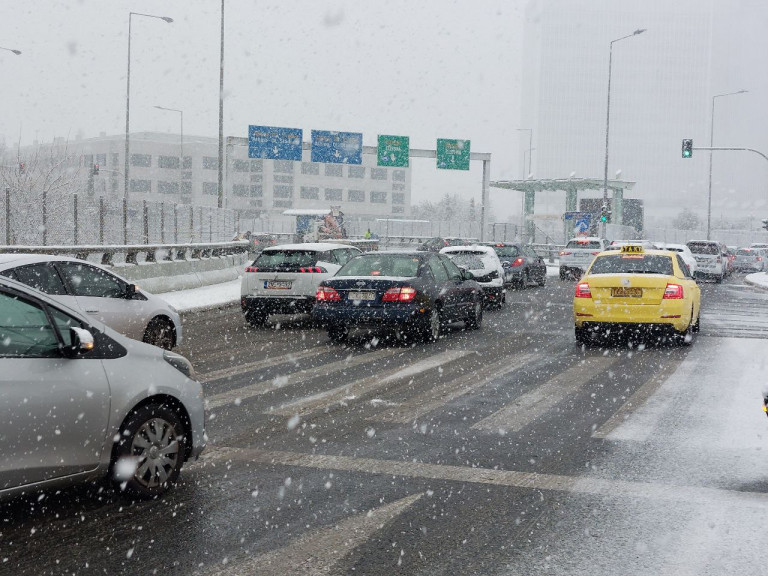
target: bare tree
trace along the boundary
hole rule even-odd
[[[0,187],[10,193],[10,221],[4,224],[11,227],[11,244],[46,244],[66,241],[71,236],[73,195],[83,188],[83,170],[79,155],[72,153],[66,143],[62,145],[39,146],[27,152],[23,151],[12,155],[6,153],[0,166]]]

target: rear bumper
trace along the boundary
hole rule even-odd
[[[422,308],[412,305],[385,307],[337,306],[325,304],[317,304],[312,311],[313,319],[325,325],[366,326],[384,326],[389,325],[394,326],[417,321],[426,317],[426,311],[421,313]]]
[[[682,330],[677,330],[673,324],[660,322],[654,323],[585,322],[576,325],[576,329],[577,327],[597,336],[608,337],[616,336],[617,337],[635,335],[657,337],[670,336],[682,333]]]
[[[244,313],[273,314],[292,314],[311,313],[315,303],[315,298],[303,296],[268,297],[248,296],[243,296],[241,299],[241,308]]]

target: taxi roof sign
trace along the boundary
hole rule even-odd
[[[642,245],[627,244],[621,247],[621,254],[640,254],[644,253],[644,249]]]

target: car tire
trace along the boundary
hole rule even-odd
[[[546,268],[545,270],[541,275],[540,279],[538,280],[537,285],[542,287],[546,285],[546,279],[547,275],[546,272]]]
[[[168,490],[178,479],[184,460],[188,440],[185,427],[176,411],[162,403],[152,403],[143,405],[129,414],[120,429],[119,438],[113,447],[110,477],[119,488],[134,496],[145,499],[158,497]]]
[[[430,312],[423,330],[423,338],[425,342],[433,342],[439,340],[441,325],[441,316],[438,308],[434,307]]]
[[[245,318],[248,323],[249,324],[254,327],[262,327],[266,324],[268,317],[267,313],[259,312],[252,311],[245,314]]]
[[[328,336],[330,340],[336,343],[340,343],[345,341],[348,337],[349,331],[347,327],[343,325],[334,325],[328,327],[327,332]]]
[[[716,277],[715,282],[719,284],[723,282],[725,275],[722,273]]]
[[[568,271],[562,267],[560,267],[559,272],[559,277],[561,281],[563,281],[567,280],[568,275]]]
[[[576,342],[580,345],[589,344],[589,338],[588,331],[584,328],[574,327],[574,333]]]
[[[473,303],[473,309],[472,313],[465,321],[466,327],[471,330],[476,330],[480,328],[482,323],[483,317],[483,309],[482,302],[483,301],[479,300]]]
[[[156,317],[149,322],[144,334],[143,341],[166,350],[171,350],[175,344],[175,330],[171,321],[166,318]]]

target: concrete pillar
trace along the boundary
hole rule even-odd
[[[525,228],[524,233],[525,235],[524,242],[531,243],[535,240],[535,225],[533,219],[531,218],[535,210],[535,192],[532,188],[525,191],[524,208],[524,224]]]
[[[613,196],[612,207],[612,212],[611,223],[618,225],[623,225],[623,189],[615,188],[617,189],[612,189]]]
[[[578,210],[577,205],[577,190],[575,186],[571,186],[566,189],[566,206],[565,210],[568,212],[573,212]]]

